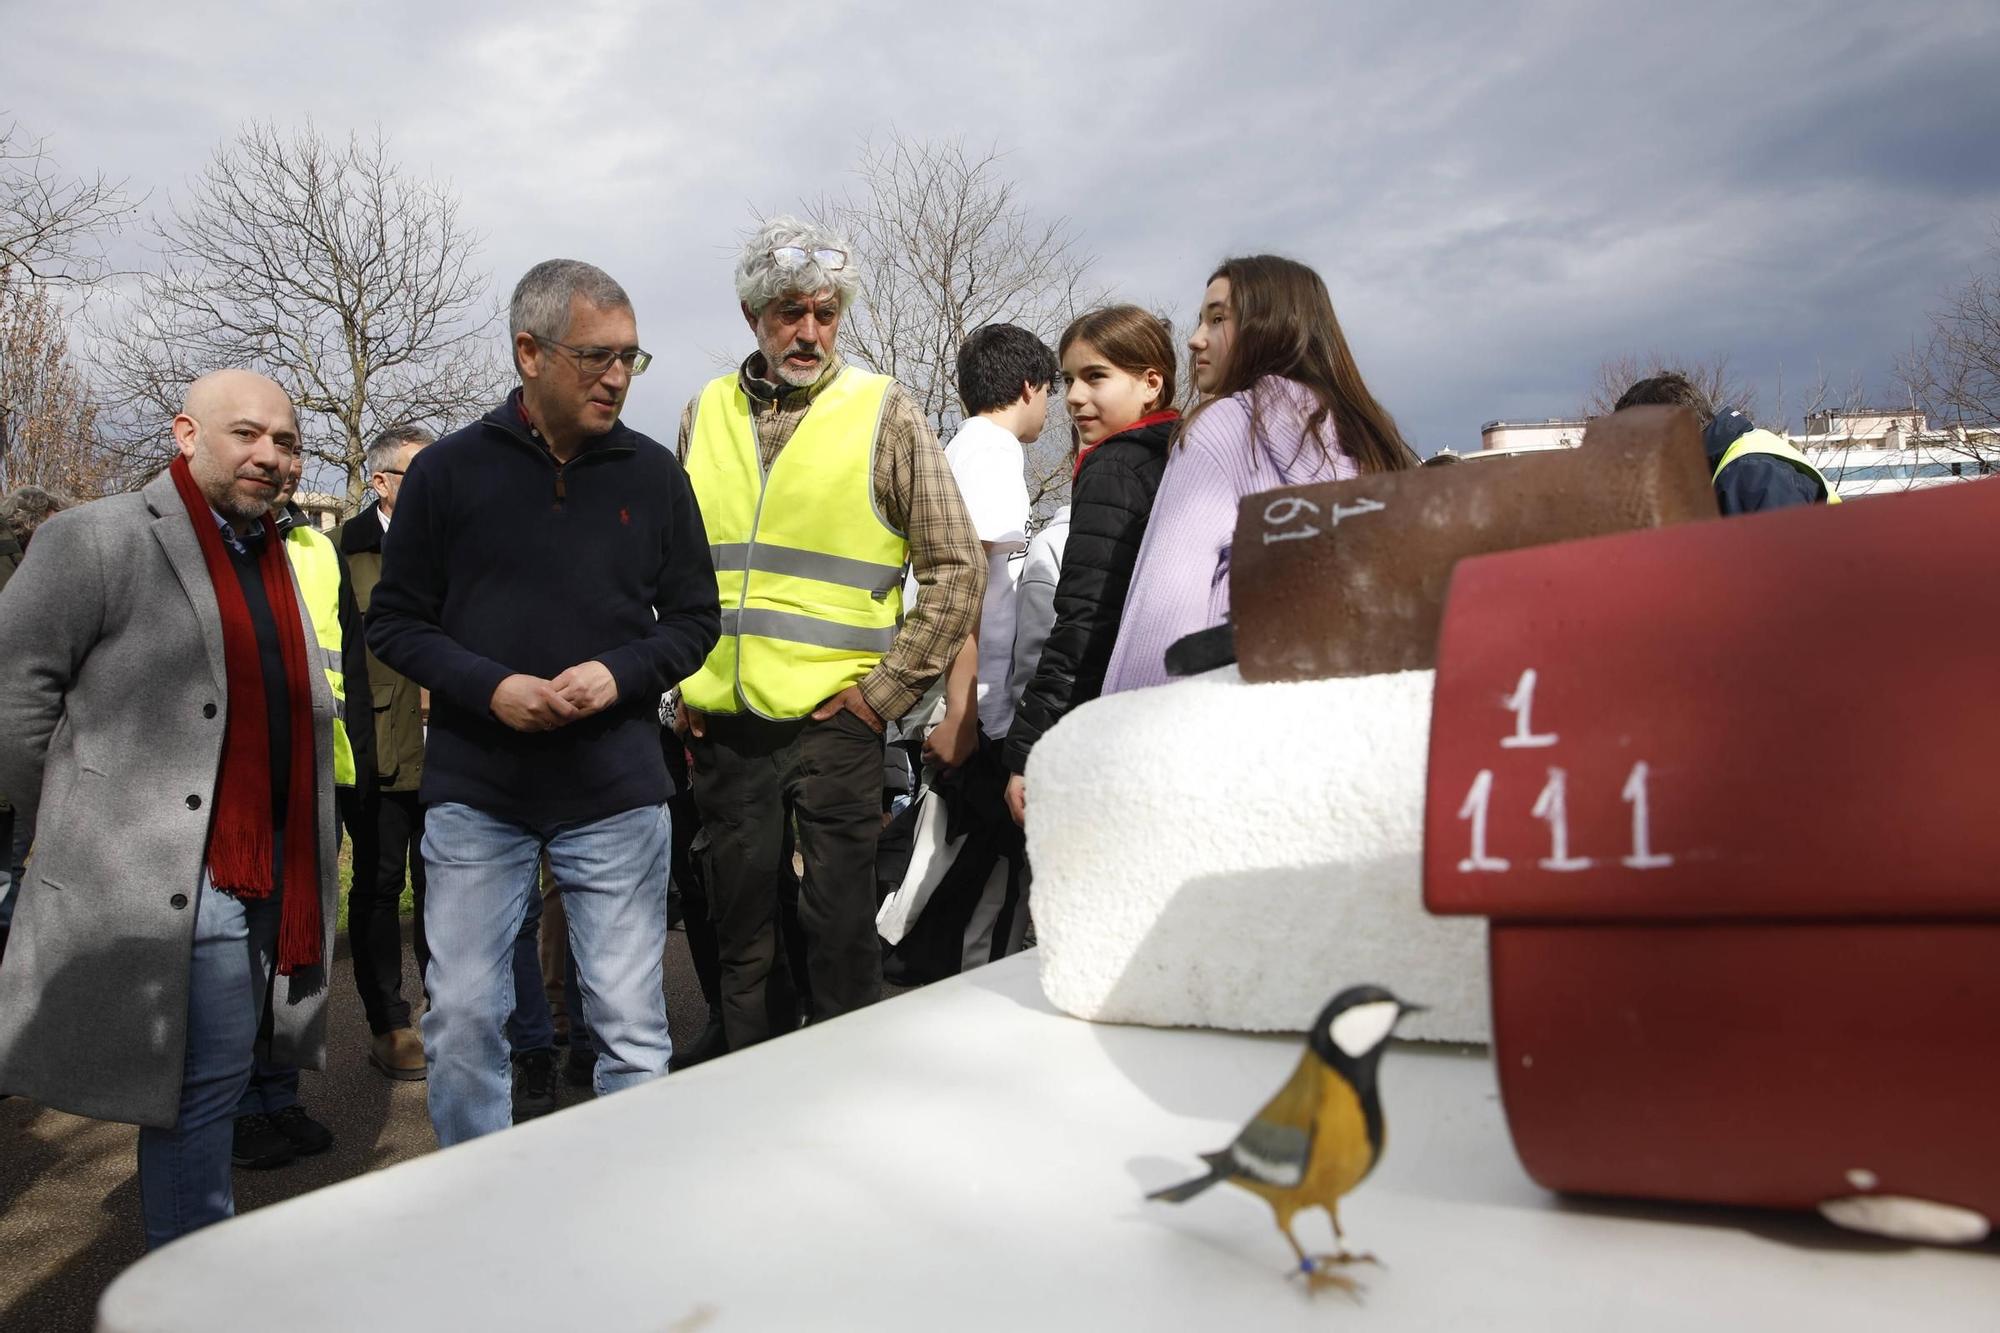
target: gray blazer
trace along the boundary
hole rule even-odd
[[[55,515],[37,531],[34,553],[0,592],[0,786],[37,831],[0,978],[0,1090],[90,1117],[168,1128],[176,1121],[184,1067],[194,900],[201,880],[228,705],[220,620],[198,539],[170,476],[163,474],[138,493],[105,498]],[[315,1068],[323,1066],[325,966],[275,979],[271,1029],[258,1054]],[[331,961],[338,888],[331,729],[334,706],[324,672],[310,671],[318,788],[317,817],[324,959]],[[316,640],[301,597],[300,613],[308,646]]]

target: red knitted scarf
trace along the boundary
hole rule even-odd
[[[196,485],[185,457],[175,457],[169,471],[197,535],[221,620],[228,703],[222,758],[212,808],[206,864],[213,885],[245,901],[267,899],[277,883],[290,889],[282,894],[277,969],[284,976],[322,962],[322,925],[318,871],[314,735],[308,658],[293,584],[280,538],[270,517],[263,518],[264,540],[257,561],[266,598],[276,624],[289,701],[290,752],[282,879],[276,878],[269,740],[264,682],[253,620],[211,507]]]

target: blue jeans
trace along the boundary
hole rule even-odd
[[[261,1058],[254,1061],[252,1075],[234,1113],[238,1117],[261,1113],[274,1114],[298,1104],[298,1090],[301,1072],[298,1066],[273,1064]]]
[[[572,946],[578,960],[583,1015],[600,1055],[593,1079],[600,1097],[664,1074],[671,1054],[663,989],[663,958],[666,942],[665,882],[671,829],[665,805],[641,807],[589,823],[534,828],[456,803],[442,803],[428,810],[422,847],[428,878],[426,925],[432,956],[427,979],[432,1004],[421,1024],[429,1066],[428,1102],[435,1133],[442,1148],[505,1128],[511,1123],[511,1072],[504,1026],[516,1003],[514,945],[538,891],[539,857],[545,849],[564,899]]]
[[[171,1129],[141,1128],[138,1137],[138,1174],[147,1245],[150,1250],[234,1213],[231,1176],[234,1117],[250,1079],[259,1024],[271,978],[280,914],[278,899],[246,903],[212,888],[204,873],[193,907],[197,914],[190,961],[185,1070],[177,1121]]]

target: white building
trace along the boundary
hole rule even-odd
[[[2000,473],[2000,425],[1932,429],[1924,413],[1892,409],[1862,409],[1850,412],[1821,412],[1807,416],[1802,433],[1787,433],[1786,438],[1819,468],[1843,499],[1907,490]],[[1536,421],[1491,421],[1482,426],[1480,452],[1517,453],[1578,446],[1588,423],[1585,419],[1555,418]]]
[[[1580,444],[1588,421],[1583,418],[1552,418],[1539,421],[1491,421],[1482,426],[1480,449],[1516,452],[1559,447],[1573,447]]]
[[[329,531],[350,516],[350,508],[344,496],[310,491],[299,491],[294,494],[294,502],[307,513],[315,527],[324,532]]]
[[[1844,498],[1916,489],[2000,472],[2000,425],[1932,429],[1923,413],[1864,409],[1852,413],[1828,412],[1807,416],[1803,433],[1788,436]]]

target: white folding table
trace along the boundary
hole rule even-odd
[[[1334,1290],[1308,1295],[1262,1202],[1226,1186],[1174,1207],[1141,1196],[1193,1172],[1286,1077],[1300,1050],[1297,1039],[1089,1024],[1056,1013],[1041,996],[1032,952],[679,1075],[212,1227],[146,1258],[108,1288],[98,1314],[104,1332],[555,1330],[1203,1329],[1839,1330],[2000,1328],[2000,1253],[1908,1247],[1847,1236],[1815,1218],[1557,1199],[1527,1180],[1513,1156],[1484,1052],[1399,1045],[1383,1061],[1387,1158],[1342,1209],[1350,1243],[1386,1265],[1352,1270],[1366,1286],[1359,1303]],[[1332,1244],[1323,1217],[1310,1213],[1298,1225],[1308,1249]]]

